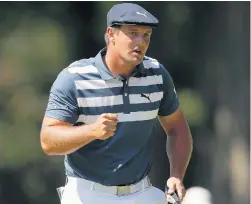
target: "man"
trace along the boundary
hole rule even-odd
[[[155,17],[143,8],[135,4],[123,3],[112,7],[107,16],[107,28],[105,36],[107,47],[103,49],[93,58],[81,60],[73,63],[59,74],[52,87],[41,131],[41,146],[47,155],[65,155],[65,168],[68,181],[64,189],[61,204],[94,204],[98,203],[107,204],[149,204],[166,203],[165,193],[152,186],[147,175],[151,167],[151,154],[153,150],[152,143],[153,139],[152,130],[157,116],[168,136],[168,152],[171,174],[167,182],[169,189],[168,194],[172,194],[175,190],[182,201],[185,191],[182,181],[190,158],[192,147],[192,140],[186,121],[180,108],[179,103],[171,77],[164,67],[157,60],[144,56],[148,48],[153,27],[157,27],[158,21]]]

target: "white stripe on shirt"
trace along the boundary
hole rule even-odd
[[[128,114],[121,113],[117,114],[119,115],[119,122],[123,122],[136,121],[141,121],[154,119],[157,116],[158,110],[157,108],[156,110],[146,111],[131,112]]]
[[[76,88],[80,90],[91,89],[97,89],[108,88],[121,87],[123,86],[123,82],[116,80],[111,80],[107,81],[101,80],[75,80]]]
[[[80,107],[97,107],[110,106],[123,104],[123,96],[121,95],[117,95],[115,96],[94,97],[82,98],[77,98],[79,108]]]
[[[152,76],[149,76],[137,78],[135,77],[131,77],[129,80],[129,86],[146,86],[159,84],[163,84],[163,80],[161,75],[156,75]]]
[[[160,68],[160,65],[158,61],[154,60],[144,60],[143,63],[145,69],[154,68]]]
[[[158,109],[155,110],[147,111],[132,112],[128,113],[130,114],[118,113],[119,118],[119,122],[124,122],[137,121],[141,121],[150,120],[156,118],[158,111]],[[100,115],[80,115],[77,122],[83,122],[86,124],[90,124],[95,122],[99,116]]]
[[[71,73],[79,73],[83,74],[88,73],[98,73],[98,72],[97,68],[92,65],[87,65],[89,66],[77,67],[72,67],[68,68],[68,71]]]

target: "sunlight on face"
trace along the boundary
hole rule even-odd
[[[141,63],[150,43],[150,39],[152,31],[152,28],[148,26],[132,25],[122,25],[117,32],[114,37],[115,39],[115,47],[117,51],[121,57],[122,58],[129,63],[135,65],[137,65]]]

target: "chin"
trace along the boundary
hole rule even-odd
[[[128,61],[126,62],[132,65],[135,66],[136,66],[140,64],[143,60],[143,57],[129,57],[124,61]]]
[[[132,63],[136,65],[140,64],[143,60],[143,58],[133,58],[135,59],[131,60]]]

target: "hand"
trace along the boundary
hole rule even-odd
[[[176,191],[180,200],[181,201],[182,201],[185,195],[185,189],[181,179],[175,177],[171,177],[167,180],[167,184],[168,188],[169,188],[167,192],[164,193],[166,193],[166,197],[167,201],[170,201],[170,199],[169,195],[173,194]]]
[[[104,140],[114,135],[118,121],[118,116],[117,114],[107,113],[99,116],[95,123],[92,124],[92,128],[93,134],[96,139],[99,139]]]

